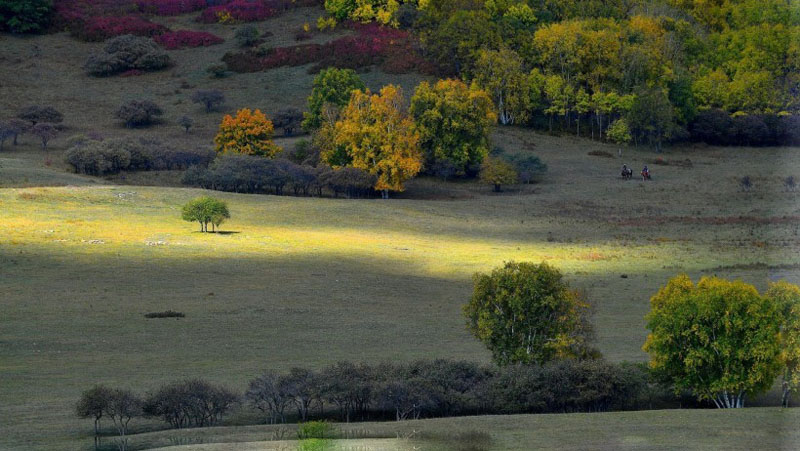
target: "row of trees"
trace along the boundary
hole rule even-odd
[[[234,407],[257,413],[261,421],[269,424],[332,418],[343,422],[377,420],[400,420],[464,415],[563,412],[593,412],[647,408],[666,405],[672,401],[670,395],[661,387],[651,381],[643,365],[613,364],[600,360],[588,361],[566,360],[540,365],[485,366],[471,362],[437,359],[402,363],[360,364],[342,361],[318,370],[296,367],[284,372],[266,371],[250,381],[244,394],[202,380],[194,379],[169,383],[141,397],[130,391],[96,386],[84,392],[77,405],[77,415],[94,420],[96,437],[102,429],[100,422],[105,418],[111,420],[123,441],[128,432],[128,423],[135,417],[158,418],[173,428],[203,427],[218,424]]]
[[[318,168],[322,165],[337,171],[346,168],[362,171],[374,177],[373,188],[387,198],[390,191],[404,191],[405,182],[424,170],[444,176],[482,174],[482,179],[499,189],[502,185],[516,183],[519,178],[529,182],[547,167],[534,157],[517,159],[513,165],[500,159],[486,160],[491,148],[490,129],[497,117],[490,96],[474,84],[468,85],[458,80],[440,80],[434,84],[422,82],[416,89],[408,104],[399,86],[387,85],[377,93],[371,93],[353,70],[330,68],[321,72],[315,79],[302,126],[313,134],[312,153],[319,156],[310,164]],[[258,110],[241,109],[235,116],[225,115],[214,143],[219,154],[240,154],[275,158],[282,151],[272,140],[275,125]],[[276,116],[285,128],[293,122],[294,115],[288,110]]]
[[[651,355],[650,365],[654,376],[677,394],[687,392],[722,409],[744,407],[745,398],[765,391],[772,387],[778,375],[782,374],[783,405],[789,407],[791,393],[800,389],[800,287],[783,281],[772,283],[762,295],[750,284],[707,276],[695,284],[684,274],[670,280],[651,300],[651,310],[646,319],[650,331],[643,349]],[[488,274],[475,274],[473,297],[464,308],[468,328],[492,353],[495,362],[501,365],[541,363],[570,359],[590,359],[599,357],[599,353],[591,347],[592,329],[587,317],[591,307],[581,293],[571,289],[558,270],[546,264],[510,262]]]

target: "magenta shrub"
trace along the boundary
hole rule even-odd
[[[186,48],[202,47],[214,45],[224,42],[223,39],[211,33],[187,30],[180,30],[172,32],[167,32],[154,37],[154,41],[169,50],[173,50],[177,49]]]
[[[422,73],[433,73],[434,67],[421,57],[413,37],[406,31],[370,24],[348,24],[358,33],[353,36],[346,36],[324,44],[305,44],[275,48],[264,54],[258,54],[253,51],[226,55],[223,59],[231,70],[238,72],[255,72],[283,66],[298,66],[315,63],[309,70],[313,73],[329,66],[356,69],[378,64],[387,73],[404,73],[416,71]]]
[[[136,4],[141,12],[149,14],[153,14],[163,16],[171,16],[189,13],[205,9],[208,5],[207,0],[136,0]]]
[[[112,37],[129,34],[139,36],[152,37],[168,31],[166,27],[152,22],[139,16],[130,15],[117,17],[112,16],[106,17],[92,17],[85,21],[80,28],[76,27],[72,30],[73,35],[81,39],[88,41],[102,41]]]

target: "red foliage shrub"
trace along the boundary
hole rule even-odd
[[[88,41],[102,41],[112,37],[128,34],[140,36],[152,37],[168,31],[166,27],[152,22],[139,16],[129,15],[128,16],[90,17],[80,26],[72,26],[72,34],[81,39]]]
[[[383,70],[389,73],[405,73],[415,71],[423,73],[433,73],[434,67],[422,58],[416,46],[416,42],[406,31],[370,24],[350,24],[351,28],[357,31],[357,35],[343,37],[325,44],[305,44],[273,49],[265,55],[259,55],[251,51],[235,54],[227,54],[223,59],[234,72],[254,72],[284,66],[296,66],[317,63],[309,69],[313,73],[330,66],[355,69],[379,64]]]
[[[214,6],[205,9],[197,19],[201,23],[215,23],[224,21],[226,16],[230,18],[228,20],[235,22],[251,22],[264,20],[277,15],[278,11],[273,2],[240,0],[233,0],[222,5]]]
[[[211,33],[186,30],[180,30],[172,32],[167,32],[157,36],[153,39],[160,45],[169,50],[173,50],[183,48],[189,48],[210,46],[224,42],[223,39]]]
[[[136,4],[141,12],[164,16],[170,16],[184,14],[205,9],[208,5],[207,0],[136,0]]]

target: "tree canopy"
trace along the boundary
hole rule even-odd
[[[193,200],[184,205],[182,209],[182,219],[191,222],[197,222],[200,224],[201,232],[208,232],[208,224],[212,224],[212,231],[220,226],[225,220],[230,218],[230,214],[226,203],[220,200],[205,196]]]
[[[232,153],[272,157],[283,150],[273,142],[274,127],[271,121],[259,110],[252,111],[246,108],[237,111],[236,116],[226,115],[221,122],[219,131],[214,140],[217,152],[223,154]]]
[[[351,69],[328,68],[320,72],[313,81],[312,92],[308,99],[308,111],[302,124],[304,129],[309,130],[321,127],[325,120],[324,116],[329,106],[340,109],[347,105],[354,90],[365,90],[366,86],[356,73]]]
[[[413,118],[420,137],[420,144],[425,154],[427,164],[433,164],[437,161],[445,160],[463,173],[471,166],[480,165],[489,151],[490,125],[496,121],[493,104],[487,93],[475,85],[469,86],[458,80],[440,80],[433,85],[423,82],[418,86],[411,100],[410,113]]]
[[[388,191],[404,191],[404,182],[415,176],[422,169],[422,154],[419,147],[419,135],[403,106],[404,101],[401,89],[393,85],[386,85],[377,95],[368,91],[355,90],[348,104],[341,113],[341,118],[333,126],[333,143],[323,154],[323,158],[333,166],[351,166],[377,176],[376,190],[382,191],[384,197],[388,197]],[[347,164],[340,164],[340,151],[344,152]]]
[[[474,288],[471,300],[463,308],[468,330],[487,346],[496,362],[501,365],[516,363],[541,363],[561,358],[585,357],[595,353],[588,347],[592,332],[588,317],[590,306],[578,292],[569,287],[560,271],[546,263],[537,264],[526,262],[507,262],[504,266],[495,269],[489,274],[478,273],[473,276]]]
[[[714,277],[704,277],[696,285],[685,274],[673,278],[650,299],[651,311],[646,317],[649,334],[643,348],[650,356],[650,367],[672,383],[676,391],[691,390],[699,399],[712,401],[719,408],[743,407],[745,395],[760,393],[768,389],[781,369],[779,332],[783,321],[778,303],[767,295],[762,297],[753,286],[740,281],[730,281]]]

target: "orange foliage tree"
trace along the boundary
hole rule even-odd
[[[227,114],[223,119],[218,132],[214,140],[217,152],[223,154],[232,153],[273,157],[282,150],[272,140],[274,129],[273,123],[259,110],[252,111],[246,108],[237,111],[236,117]]]
[[[353,91],[350,101],[342,112],[339,120],[334,124],[333,145],[330,151],[323,153],[323,158],[334,166],[343,164],[334,162],[334,154],[337,149],[343,150],[348,161],[345,165],[361,169],[378,177],[374,189],[382,191],[382,198],[388,198],[388,191],[403,191],[405,181],[415,176],[422,169],[422,153],[419,145],[420,137],[415,129],[413,121],[408,115],[404,106],[402,91],[398,86],[388,85],[381,89],[379,94],[358,90]]]

